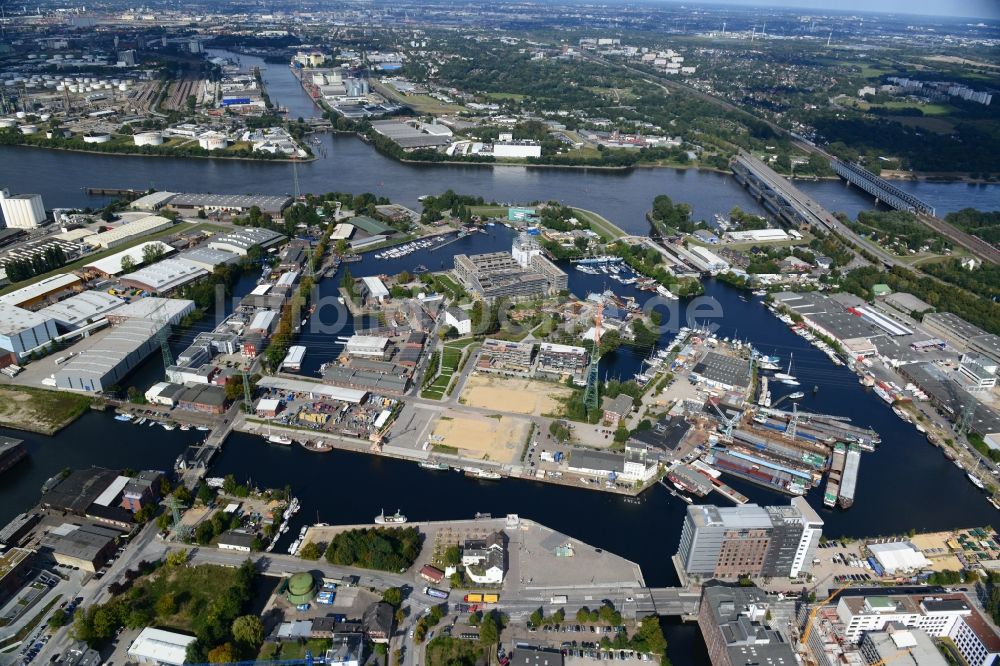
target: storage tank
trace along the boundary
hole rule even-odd
[[[36,134],[39,130],[37,126],[32,124],[25,124],[20,127],[20,130],[23,135],[29,135]]]
[[[215,133],[207,133],[199,136],[199,144],[201,148],[208,150],[220,150],[228,148],[228,139],[223,135]]]
[[[84,143],[91,144],[101,144],[110,142],[111,138],[111,135],[107,133],[95,131],[84,133],[83,138]]]
[[[123,92],[127,91],[127,85],[123,83],[118,85],[118,89]]]
[[[134,144],[137,146],[158,146],[163,144],[163,136],[161,132],[157,131],[151,131],[147,132],[142,132],[134,135]]]

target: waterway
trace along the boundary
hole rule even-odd
[[[298,447],[278,447],[239,433],[228,441],[211,474],[232,474],[264,487],[292,484],[304,505],[290,533],[306,522],[369,522],[380,509],[400,509],[412,519],[467,518],[478,511],[522,514],[586,542],[639,562],[651,586],[676,583],[668,558],[676,551],[685,505],[656,486],[635,504],[594,491],[551,486],[532,481],[479,482],[454,473],[426,471],[411,463],[352,453],[313,454]],[[755,298],[744,302],[739,292],[710,279],[705,293],[722,307],[719,335],[748,339],[766,353],[795,358],[795,371],[808,395],[801,407],[812,411],[851,416],[856,424],[872,426],[884,437],[878,452],[863,455],[854,509],[822,512],[828,536],[860,536],[998,523],[996,513],[959,470],[861,385],[848,370],[831,365],[827,358],[770,316]],[[757,212],[756,203],[727,175],[691,170],[638,169],[627,172],[404,164],[387,159],[353,136],[323,135],[323,159],[298,166],[301,191],[370,191],[417,208],[417,196],[453,188],[491,200],[522,203],[555,199],[598,212],[631,233],[646,233],[644,214],[654,196],[663,193],[692,205],[696,217],[706,218],[736,206]],[[102,200],[84,195],[85,186],[133,187],[188,191],[286,193],[293,190],[292,168],[289,164],[90,155],[13,147],[0,149],[0,183],[14,191],[41,192],[48,207],[99,205]],[[65,467],[101,466],[169,469],[177,455],[200,433],[123,424],[101,414],[89,414],[54,437],[3,431],[26,440],[31,459],[0,478],[0,524],[34,504],[42,483]],[[509,248],[510,232],[497,226],[488,233],[471,235],[437,252],[422,251],[399,260],[382,261],[370,256],[349,267],[355,276],[398,272],[422,264],[434,271],[451,265],[452,255]],[[1000,208],[1000,187],[934,183],[900,183],[944,212],[968,206],[989,209]],[[828,207],[854,215],[872,205],[867,197],[837,181],[801,182],[799,187]],[[296,115],[307,115],[312,106],[286,67],[271,65],[264,71],[272,96]],[[673,662],[708,664],[696,626],[667,624]],[[569,270],[571,290],[579,296],[610,286],[621,295],[635,295],[641,302],[650,295],[606,279]],[[336,354],[335,338],[306,330],[301,341],[310,348],[303,374],[314,374],[319,364]],[[607,356],[601,373],[609,377],[630,378],[647,352],[623,348]],[[155,354],[126,382],[144,389],[162,377],[162,360]],[[731,485],[759,503],[784,503],[787,499],[732,479]],[[171,339],[175,354],[211,322],[205,322]],[[255,276],[247,275],[233,291],[237,297],[251,289]],[[339,276],[321,283],[322,294],[334,294]],[[813,507],[823,506],[818,488],[807,496]],[[350,334],[354,323],[346,320],[342,335]]]

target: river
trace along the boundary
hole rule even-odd
[[[312,454],[298,447],[278,447],[240,433],[229,439],[211,474],[232,474],[265,487],[292,484],[304,505],[290,533],[306,522],[368,522],[381,509],[401,509],[412,519],[467,518],[478,511],[522,514],[586,542],[639,562],[650,585],[668,585],[677,581],[668,559],[676,551],[685,505],[656,486],[637,505],[594,491],[556,487],[530,481],[479,482],[454,473],[426,471],[411,463],[352,453]],[[804,387],[821,387],[801,403],[807,410],[847,416],[882,433],[881,448],[863,456],[854,507],[848,511],[821,510],[828,536],[863,536],[996,523],[996,513],[965,477],[909,425],[900,421],[847,370],[836,366],[768,314],[755,298],[745,302],[728,286],[709,279],[705,292],[723,308],[719,335],[749,339],[768,354],[795,355],[796,371]],[[386,158],[353,136],[323,135],[323,158],[298,166],[301,191],[369,191],[416,208],[418,196],[452,189],[497,201],[524,203],[554,199],[598,212],[631,233],[647,233],[644,215],[655,195],[663,193],[693,206],[695,217],[706,218],[737,205],[752,212],[760,209],[729,175],[692,170],[640,169],[625,171],[403,164]],[[11,147],[0,149],[0,184],[16,192],[40,192],[48,207],[99,205],[103,200],[84,195],[84,186],[154,188],[178,191],[288,193],[293,190],[292,166],[283,163],[107,156]],[[122,424],[100,414],[89,414],[53,437],[0,431],[26,440],[31,459],[0,478],[0,524],[33,505],[44,480],[64,467],[101,466],[169,469],[175,457],[200,433]],[[380,261],[371,256],[349,267],[355,276],[397,272],[423,264],[432,270],[450,266],[451,255],[509,248],[510,233],[501,226],[486,234],[474,234],[439,252],[420,252],[398,261]],[[989,209],[1000,208],[1000,186],[902,182],[900,186],[931,202],[941,213],[967,206]],[[836,181],[800,182],[799,187],[828,207],[854,215],[872,205],[868,198]],[[264,65],[271,95],[297,115],[307,115],[312,107],[286,66]],[[666,629],[674,664],[708,664],[696,626],[667,622]],[[606,357],[601,370],[609,376],[628,378],[639,366],[643,354],[623,348]],[[301,341],[310,348],[303,374],[310,374],[336,350],[329,337],[306,332]],[[152,356],[126,383],[144,388],[163,377],[159,355]],[[570,270],[570,288],[579,296],[605,287],[605,276],[591,276]],[[732,485],[759,503],[786,503],[785,498],[731,479]],[[207,322],[173,337],[171,347],[179,352]],[[649,294],[611,283],[617,292],[648,299]],[[254,283],[249,275],[236,286],[236,295],[245,294]],[[807,496],[813,507],[823,506],[818,488]],[[321,284],[322,293],[334,293],[337,277]]]

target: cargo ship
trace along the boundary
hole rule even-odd
[[[806,490],[805,485],[791,474],[785,471],[744,459],[724,451],[712,451],[706,458],[706,462],[723,472],[732,475],[768,489],[796,496],[803,495]]]
[[[840,487],[838,502],[839,506],[844,509],[848,509],[853,505],[861,452],[860,447],[855,443],[851,443],[848,448],[844,470]]]
[[[824,495],[824,505],[832,509],[836,506],[840,491],[840,486],[845,465],[846,447],[841,443],[837,443],[834,448],[831,466]]]

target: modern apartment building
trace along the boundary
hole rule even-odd
[[[710,578],[732,579],[744,575],[759,575],[779,577],[794,577],[809,569],[822,532],[823,521],[802,497],[795,497],[790,506],[761,507],[754,504],[720,508],[713,505],[693,505],[688,507],[682,531],[678,555],[687,574]]]

